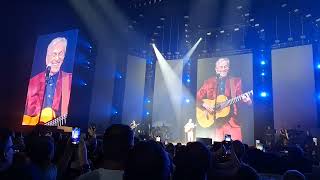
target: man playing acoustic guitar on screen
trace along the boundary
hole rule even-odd
[[[67,39],[63,37],[57,37],[51,41],[47,48],[46,59],[46,70],[38,74],[31,78],[29,83],[24,115],[23,120],[23,125],[35,125],[39,123],[43,124],[59,116],[67,115],[68,106],[70,97],[72,74],[62,71],[61,67],[64,61],[67,48]]]
[[[230,60],[227,58],[220,58],[216,61],[215,68],[216,76],[214,76],[205,81],[201,88],[197,91],[197,110],[196,114],[199,125],[204,128],[208,128],[213,125],[215,131],[213,135],[215,141],[220,141],[224,140],[225,134],[230,134],[233,140],[242,140],[242,135],[240,126],[236,120],[237,114],[237,109],[236,102],[242,101],[248,104],[252,103],[251,97],[249,96],[253,94],[252,90],[246,93],[242,94],[242,90],[241,79],[238,77],[232,77],[228,75],[230,67]]]

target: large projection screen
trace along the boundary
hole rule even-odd
[[[143,111],[144,93],[145,80],[146,66],[146,60],[138,57],[132,56],[128,56],[127,68],[124,97],[123,106],[122,123],[127,124],[129,124],[134,120],[139,123],[141,122],[142,118]]]
[[[299,124],[304,129],[316,128],[317,111],[316,113],[315,85],[313,61],[313,54],[311,45],[302,46],[294,47],[272,50],[272,71],[273,93],[274,120],[274,124],[276,129],[284,128],[289,129],[296,128]]]
[[[182,91],[182,70],[183,64],[182,60],[170,60],[164,62],[169,64],[166,68],[161,70],[159,63],[157,62],[156,66],[155,79],[154,89],[153,104],[153,110],[152,119],[154,127],[167,126],[170,128],[169,132],[171,133],[170,137],[174,140],[178,138],[180,133],[179,130],[182,122],[180,118]],[[167,79],[168,83],[164,80]]]
[[[252,53],[243,54],[220,57],[215,57],[202,59],[198,59],[197,78],[197,94],[208,79],[212,78],[216,78],[215,67],[216,61],[220,58],[228,58],[230,61],[229,78],[231,77],[241,79],[241,89],[243,93],[249,91],[253,90],[253,76]],[[199,118],[198,114],[196,120],[197,118],[196,136],[204,138],[211,138],[215,141],[219,141],[224,140],[220,137],[221,135],[217,136],[218,132],[222,132],[223,128],[227,130],[222,133],[227,134],[238,134],[239,130],[242,136],[241,140],[246,143],[253,144],[254,140],[254,133],[253,110],[253,104],[248,104],[241,101],[236,104],[238,115],[235,116],[237,124],[237,131],[233,128],[225,128],[230,118],[226,117],[224,121],[220,123],[216,121],[209,127],[204,127],[199,124]],[[209,89],[208,93],[204,99],[211,99],[209,93],[210,95],[211,90]],[[228,97],[229,100],[232,97]],[[227,89],[227,86],[224,87]],[[230,125],[233,126],[233,124]]]

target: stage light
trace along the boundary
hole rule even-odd
[[[185,101],[186,103],[190,103],[190,99],[186,98]]]
[[[233,30],[235,31],[239,31],[240,29],[238,27]]]
[[[187,81],[189,84],[191,82],[190,78],[188,78]]]
[[[262,97],[267,97],[268,96],[267,92],[263,91],[260,93],[261,98]]]
[[[146,103],[150,103],[152,101],[150,99],[146,98],[145,101]]]
[[[260,63],[261,65],[265,65],[266,64],[265,60],[261,60]]]
[[[210,36],[211,34],[211,32],[207,32],[207,35]]]
[[[317,64],[317,69],[320,69],[320,63]]]
[[[147,111],[146,114],[147,115],[151,114]]]
[[[304,17],[308,18],[312,16],[311,14],[304,15],[306,16]]]
[[[265,73],[263,72],[262,71],[261,76],[265,76]]]

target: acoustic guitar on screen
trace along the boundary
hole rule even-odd
[[[217,96],[217,98],[213,100],[209,99],[203,99],[203,103],[209,106],[213,109],[213,113],[210,113],[206,110],[198,107],[196,108],[196,112],[197,120],[200,126],[204,128],[207,128],[213,125],[215,121],[219,121],[219,119],[227,117],[230,113],[231,109],[230,110],[230,106],[242,100],[244,95],[248,96],[252,96],[253,94],[253,90],[247,92],[228,100],[227,96],[221,95]]]
[[[57,118],[56,115],[55,111],[51,108],[47,107],[48,108],[44,108],[41,112],[41,117],[40,119],[40,114],[33,116],[24,115],[23,118],[23,125],[33,125],[42,124],[52,126],[56,126],[63,125],[65,122],[67,115],[67,114],[61,116]]]

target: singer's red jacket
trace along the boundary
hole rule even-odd
[[[40,114],[41,107],[43,100],[45,88],[45,72],[41,72],[35,76],[30,79],[29,83],[28,90],[25,107],[25,111],[24,115],[32,116],[36,116]],[[56,112],[60,112],[62,116],[63,115],[67,114],[70,96],[71,89],[72,75],[73,74],[61,71],[59,73],[53,100],[52,109]],[[24,126],[28,124],[28,122],[23,122]]]
[[[214,76],[205,81],[201,88],[198,90],[197,95],[197,103],[198,105],[202,105],[202,100],[205,99],[216,99],[216,92],[217,80],[215,76]],[[237,96],[242,94],[242,82],[240,78],[236,77],[229,77],[226,79],[225,92],[223,95],[224,95],[230,98],[231,98],[231,94],[230,79],[232,79],[234,89],[233,87],[233,89],[235,96]],[[234,111],[233,114],[236,115],[237,115],[237,107],[235,103],[233,106],[234,107]]]

